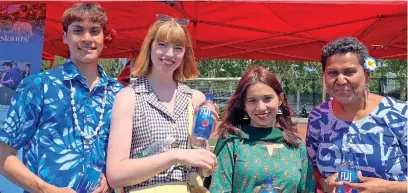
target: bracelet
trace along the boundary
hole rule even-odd
[[[202,143],[204,144],[201,146],[196,146],[192,144],[191,145],[192,149],[205,149],[206,147],[206,143]]]

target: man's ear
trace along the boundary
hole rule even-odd
[[[67,34],[64,30],[63,35],[63,43],[66,44],[67,44],[66,36]]]

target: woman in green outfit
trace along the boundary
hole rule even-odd
[[[273,185],[283,193],[307,193],[315,192],[315,182],[313,176],[313,172],[304,143],[296,136],[297,130],[291,120],[290,115],[294,112],[288,104],[287,99],[279,82],[275,75],[271,72],[262,67],[256,67],[248,70],[243,76],[239,82],[236,91],[227,104],[225,120],[221,123],[219,132],[220,136],[214,151],[217,156],[218,164],[218,169],[213,173],[210,187],[210,191],[214,193],[223,193],[227,192],[240,193],[248,193],[257,192],[262,184],[264,179],[269,177],[273,177]]]

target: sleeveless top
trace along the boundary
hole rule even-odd
[[[139,154],[153,142],[164,139],[170,135],[176,138],[176,142],[172,145],[171,149],[187,149],[188,145],[188,107],[189,101],[192,97],[192,90],[186,85],[179,82],[177,86],[177,89],[175,105],[173,113],[170,113],[164,105],[160,101],[146,78],[147,77],[139,77],[129,86],[133,88],[135,95],[135,109],[133,117],[133,121],[132,138],[130,156],[131,159],[137,159]],[[150,179],[144,182],[124,188],[126,192],[130,191],[131,189],[172,182],[182,182],[187,180],[188,167],[179,164],[173,166]]]

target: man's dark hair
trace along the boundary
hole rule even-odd
[[[3,66],[7,66],[12,67],[12,63],[10,62],[6,62],[1,65]]]
[[[87,20],[88,20],[95,23],[99,23],[104,31],[105,30],[106,30],[108,23],[108,18],[105,11],[103,9],[99,4],[91,3],[76,3],[69,8],[65,10],[62,17],[62,21],[63,31],[66,32],[70,24],[74,22],[81,22]]]
[[[322,51],[321,60],[323,70],[324,72],[327,63],[327,59],[331,56],[335,55],[336,54],[344,54],[351,53],[355,54],[358,58],[361,65],[365,64],[364,58],[369,55],[368,54],[368,50],[366,46],[357,39],[353,37],[343,37],[334,40],[323,47]]]

